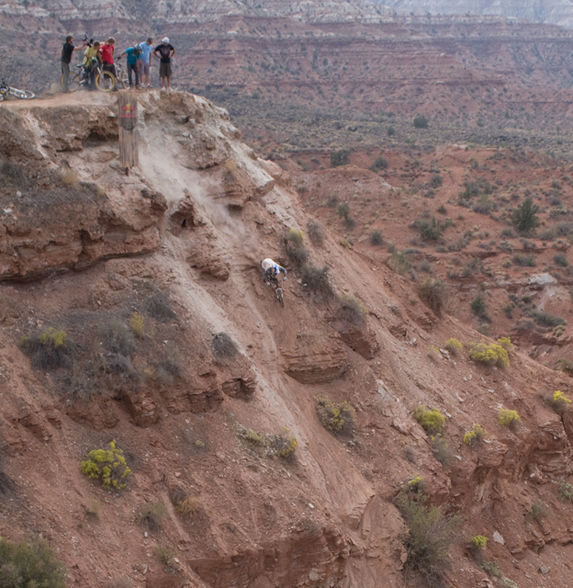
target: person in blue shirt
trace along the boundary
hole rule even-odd
[[[139,86],[139,75],[137,65],[138,60],[141,53],[141,48],[137,45],[136,45],[125,50],[118,58],[119,60],[123,55],[127,55],[126,61],[128,76],[129,83],[130,89],[133,85],[132,80],[132,71],[135,75],[135,87],[138,88]]]
[[[139,44],[138,47],[142,50],[139,59],[139,77],[142,87],[150,87],[150,76],[151,54],[153,51],[153,40],[150,36],[146,41]]]

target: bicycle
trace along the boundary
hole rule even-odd
[[[284,307],[284,297],[283,290],[280,286],[278,279],[273,275],[265,274],[265,278],[268,284],[272,284],[274,288],[277,299],[281,306]]]
[[[282,308],[283,306],[284,308],[284,303],[283,292],[282,288],[278,287],[277,287],[275,291],[276,291],[277,300],[278,300]]]
[[[89,86],[89,73],[82,64],[77,64],[75,67],[76,71],[70,75],[68,82],[68,91],[73,92]],[[98,89],[108,92],[112,90],[115,86],[115,78],[111,72],[103,70],[101,65],[95,65],[95,82]],[[64,77],[62,73],[60,80],[60,85],[64,90]]]
[[[31,99],[35,98],[35,93],[26,90],[22,90],[12,87],[8,86],[4,79],[0,82],[0,101],[6,100],[10,97],[14,97],[18,99]]]
[[[116,87],[123,89],[129,86],[128,76],[126,71],[118,61],[114,63],[116,72],[115,81]]]

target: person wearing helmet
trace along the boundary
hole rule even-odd
[[[171,65],[171,60],[175,53],[175,48],[171,45],[168,37],[164,37],[159,45],[153,51],[154,56],[160,59],[160,71],[159,71],[161,83],[161,90],[170,90],[170,80],[172,72]]]
[[[284,267],[280,265],[270,258],[266,258],[261,262],[261,266],[264,279],[267,285],[273,284],[278,286],[278,275],[281,273],[285,274],[283,279],[286,281],[287,271]]]

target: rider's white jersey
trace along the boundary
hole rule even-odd
[[[261,266],[264,272],[266,272],[270,269],[272,269],[275,276],[279,274],[281,271],[286,275],[287,272],[286,269],[275,262],[270,258],[266,258],[261,262]]]

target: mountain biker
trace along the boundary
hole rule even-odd
[[[132,79],[132,71],[135,75],[135,87],[138,88],[139,86],[139,74],[137,64],[139,57],[141,54],[141,48],[137,44],[131,47],[130,47],[123,52],[118,58],[119,61],[124,54],[127,55],[126,62],[128,75],[129,85],[131,87],[133,86]]]
[[[160,59],[160,71],[159,71],[161,83],[161,90],[170,90],[170,80],[172,72],[171,65],[171,59],[175,53],[175,48],[171,45],[168,37],[164,37],[161,42],[161,44],[156,47],[153,52],[154,56]]]
[[[142,87],[150,87],[150,68],[151,54],[153,50],[153,40],[150,36],[146,41],[141,43],[138,45],[141,50],[141,53],[139,61],[139,65],[140,69],[139,73]]]
[[[263,274],[263,277],[268,287],[272,282],[275,287],[279,287],[278,276],[282,271],[284,275],[283,281],[287,279],[287,270],[282,266],[277,263],[270,258],[266,258],[261,262],[261,266]]]
[[[87,47],[84,52],[84,57],[83,64],[88,82],[88,90],[95,90],[95,77],[97,66],[101,64],[100,41],[96,41],[92,43],[88,42]]]
[[[109,37],[106,42],[101,45],[100,51],[103,64],[102,69],[111,73],[115,77],[117,77],[114,61],[115,40],[113,37]]]
[[[76,47],[73,43],[73,35],[67,35],[65,41],[62,47],[61,58],[61,64],[62,82],[64,93],[69,91],[70,64],[73,52],[83,48],[87,45],[85,39],[82,45]]]

